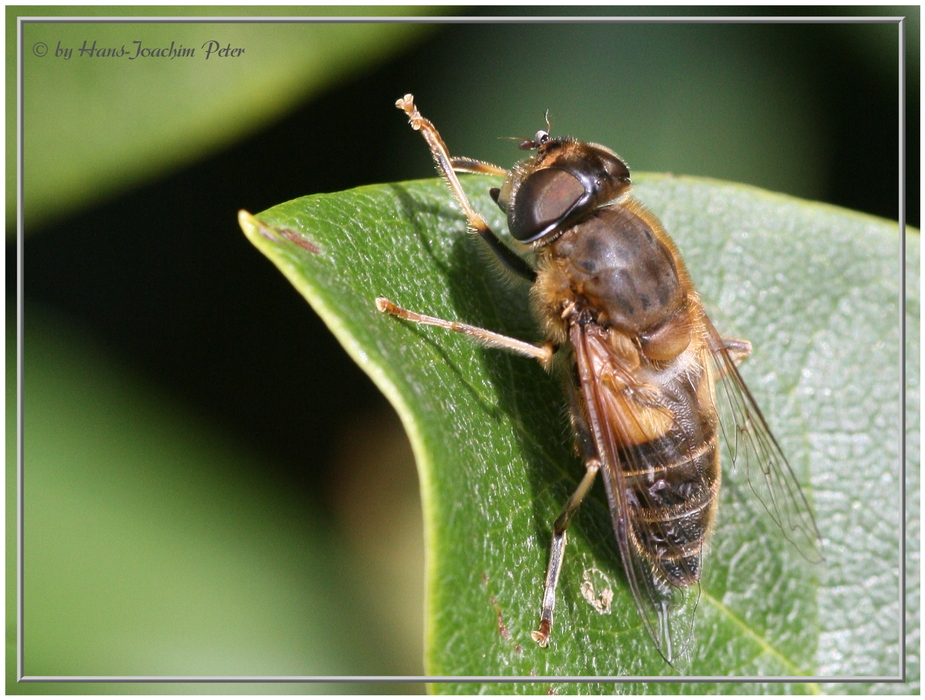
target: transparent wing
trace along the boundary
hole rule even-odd
[[[606,344],[589,337],[587,327],[572,326],[571,334],[589,426],[596,446],[622,564],[635,605],[645,628],[662,657],[675,667],[691,648],[695,615],[701,591],[699,582],[702,562],[702,542],[686,548],[677,546],[681,524],[651,515],[670,497],[660,485],[667,470],[691,467],[687,496],[708,490],[697,472],[695,456],[686,449],[678,454],[677,443],[657,428],[648,412],[655,412],[674,432],[681,429],[671,409],[655,392],[627,399],[632,392],[616,386],[633,379],[626,374],[614,382],[614,375],[621,375],[621,368]],[[669,554],[679,554],[673,565],[674,581],[664,572]],[[651,449],[636,449],[639,444],[652,445]],[[652,484],[651,488],[640,487],[641,480]]]
[[[638,613],[647,632],[661,656],[672,666],[678,666],[692,648],[695,619],[701,593],[699,579],[688,586],[673,585],[659,575],[651,560],[644,556],[639,548],[640,523],[631,516],[625,496],[626,490],[619,466],[615,466],[608,457],[603,463],[602,473],[625,575]],[[645,533],[651,538],[662,527],[657,525]],[[689,573],[699,577],[701,563]],[[698,562],[702,562],[702,552],[696,555]]]
[[[784,535],[809,562],[817,563],[823,560],[820,536],[808,501],[792,469],[740,374],[729,348],[729,343],[723,340],[712,325],[707,322],[711,338],[712,359],[715,365],[717,411],[720,421],[720,431],[729,450],[735,470],[744,473],[749,486],[771,518],[782,531]]]

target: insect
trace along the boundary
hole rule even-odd
[[[807,501],[792,470],[736,367],[752,352],[748,341],[721,338],[708,318],[679,253],[657,218],[632,196],[629,168],[617,154],[604,146],[540,132],[519,146],[534,153],[508,170],[469,158],[451,157],[435,126],[420,114],[410,93],[395,103],[427,141],[438,168],[467,217],[468,224],[510,271],[530,282],[533,312],[545,332],[546,342],[538,346],[473,326],[412,312],[380,297],[376,301],[379,310],[407,320],[464,333],[483,343],[535,359],[562,377],[578,452],[586,472],[554,523],[539,624],[531,636],[543,648],[551,638],[556,589],[565,551],[567,526],[599,473],[602,477],[624,572],[638,612],[659,653],[671,664],[689,649],[700,588],[704,547],[716,514],[721,475],[717,435],[722,432],[735,462],[772,519],[808,560],[820,561],[820,538]],[[510,234],[524,251],[533,249],[535,262],[531,264],[502,241],[470,205],[455,172],[504,175],[504,184],[489,193],[506,216]]]

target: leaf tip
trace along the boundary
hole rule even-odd
[[[239,225],[245,234],[252,242],[256,242],[255,237],[257,234],[267,239],[275,242],[278,240],[272,229],[264,224],[246,210],[242,209],[238,212],[238,221]]]

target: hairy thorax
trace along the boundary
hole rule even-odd
[[[632,199],[626,198],[617,205],[601,207],[538,252],[539,272],[534,291],[534,308],[550,339],[557,344],[564,341],[571,313],[582,323],[591,322],[612,333],[615,348],[631,367],[642,361],[662,362],[675,358],[688,347],[691,337],[691,314],[700,303],[689,295],[685,269],[679,269],[669,240],[655,217]]]

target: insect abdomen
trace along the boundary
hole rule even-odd
[[[712,526],[720,480],[720,468],[716,437],[717,421],[713,400],[712,378],[699,335],[692,333],[690,347],[669,361],[654,363],[647,360],[629,337],[591,323],[584,330],[584,342],[592,362],[597,364],[598,388],[602,418],[609,423],[616,453],[612,468],[620,470],[623,478],[614,480],[625,489],[629,537],[640,559],[647,561],[655,583],[679,587],[689,586],[700,580],[700,560],[704,542]]]
[[[680,452],[677,438],[667,437],[642,445],[626,447],[621,461],[626,479],[627,501],[636,512],[632,519],[635,523],[633,543],[642,557],[672,586],[683,587],[697,583],[701,573],[700,562],[703,546],[712,526],[720,480],[720,472],[715,433],[685,454]]]

